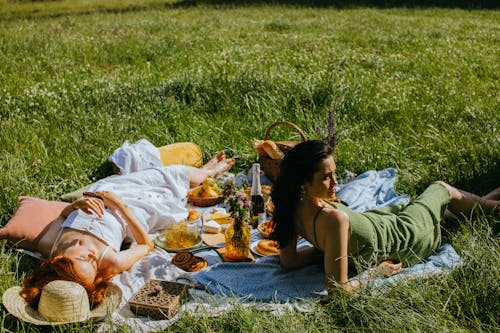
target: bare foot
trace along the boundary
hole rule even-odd
[[[220,151],[214,156],[205,164],[201,167],[199,168],[202,169],[208,169],[206,170],[214,169],[218,162],[219,163],[221,161],[226,159],[224,151]]]
[[[231,169],[235,162],[235,159],[233,158],[228,159],[224,158],[224,159],[220,161],[213,167],[214,177],[215,177]]]

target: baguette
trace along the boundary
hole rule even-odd
[[[268,156],[266,152],[262,147],[263,140],[253,139],[252,145],[254,149],[260,157],[266,157]]]
[[[284,154],[278,147],[275,142],[274,142],[270,140],[265,140],[261,145],[262,148],[271,159],[283,159],[284,155]]]

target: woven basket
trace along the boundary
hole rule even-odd
[[[188,200],[194,205],[200,207],[207,207],[216,205],[222,202],[223,197],[222,196],[216,197],[196,197],[192,195],[192,191],[197,188],[193,188],[188,194]]]
[[[275,182],[278,176],[280,171],[281,159],[273,159],[269,157],[264,156],[260,156],[259,161],[261,165],[261,168],[271,181]],[[284,125],[292,127],[301,137],[302,141],[306,141],[306,137],[303,131],[296,125],[290,122],[286,121],[279,121],[270,125],[267,129],[264,136],[264,140],[268,140],[270,133],[271,129],[279,125]],[[281,151],[285,154],[301,141],[275,141],[276,144]]]
[[[135,314],[156,319],[170,319],[176,315],[180,308],[182,301],[186,297],[189,286],[184,284],[169,281],[157,280],[152,279],[147,282],[138,292],[133,295],[129,301],[129,305],[131,309]]]

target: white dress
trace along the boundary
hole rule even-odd
[[[171,165],[164,167],[156,167],[112,178],[103,179],[93,184],[88,190],[92,192],[99,191],[111,191],[117,194],[123,202],[127,204],[135,216],[143,226],[148,233],[155,233],[163,230],[168,223],[175,222],[187,217],[188,213],[186,206],[186,198],[189,187],[189,178],[186,167],[179,165]],[[122,224],[124,231],[124,240],[130,241],[134,239],[132,234],[127,225],[126,221],[118,214],[105,214],[105,218],[116,219]]]

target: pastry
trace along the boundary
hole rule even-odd
[[[198,210],[194,209],[189,209],[188,216],[188,221],[194,221],[198,220],[201,216],[201,214]]]
[[[203,258],[198,256],[194,256],[191,252],[183,251],[177,253],[172,259],[172,263],[182,269],[189,272],[196,272],[202,270],[208,266],[208,262]]]
[[[264,255],[268,255],[279,254],[278,243],[279,242],[271,240],[265,239],[259,241],[256,246],[256,251],[261,254]]]

